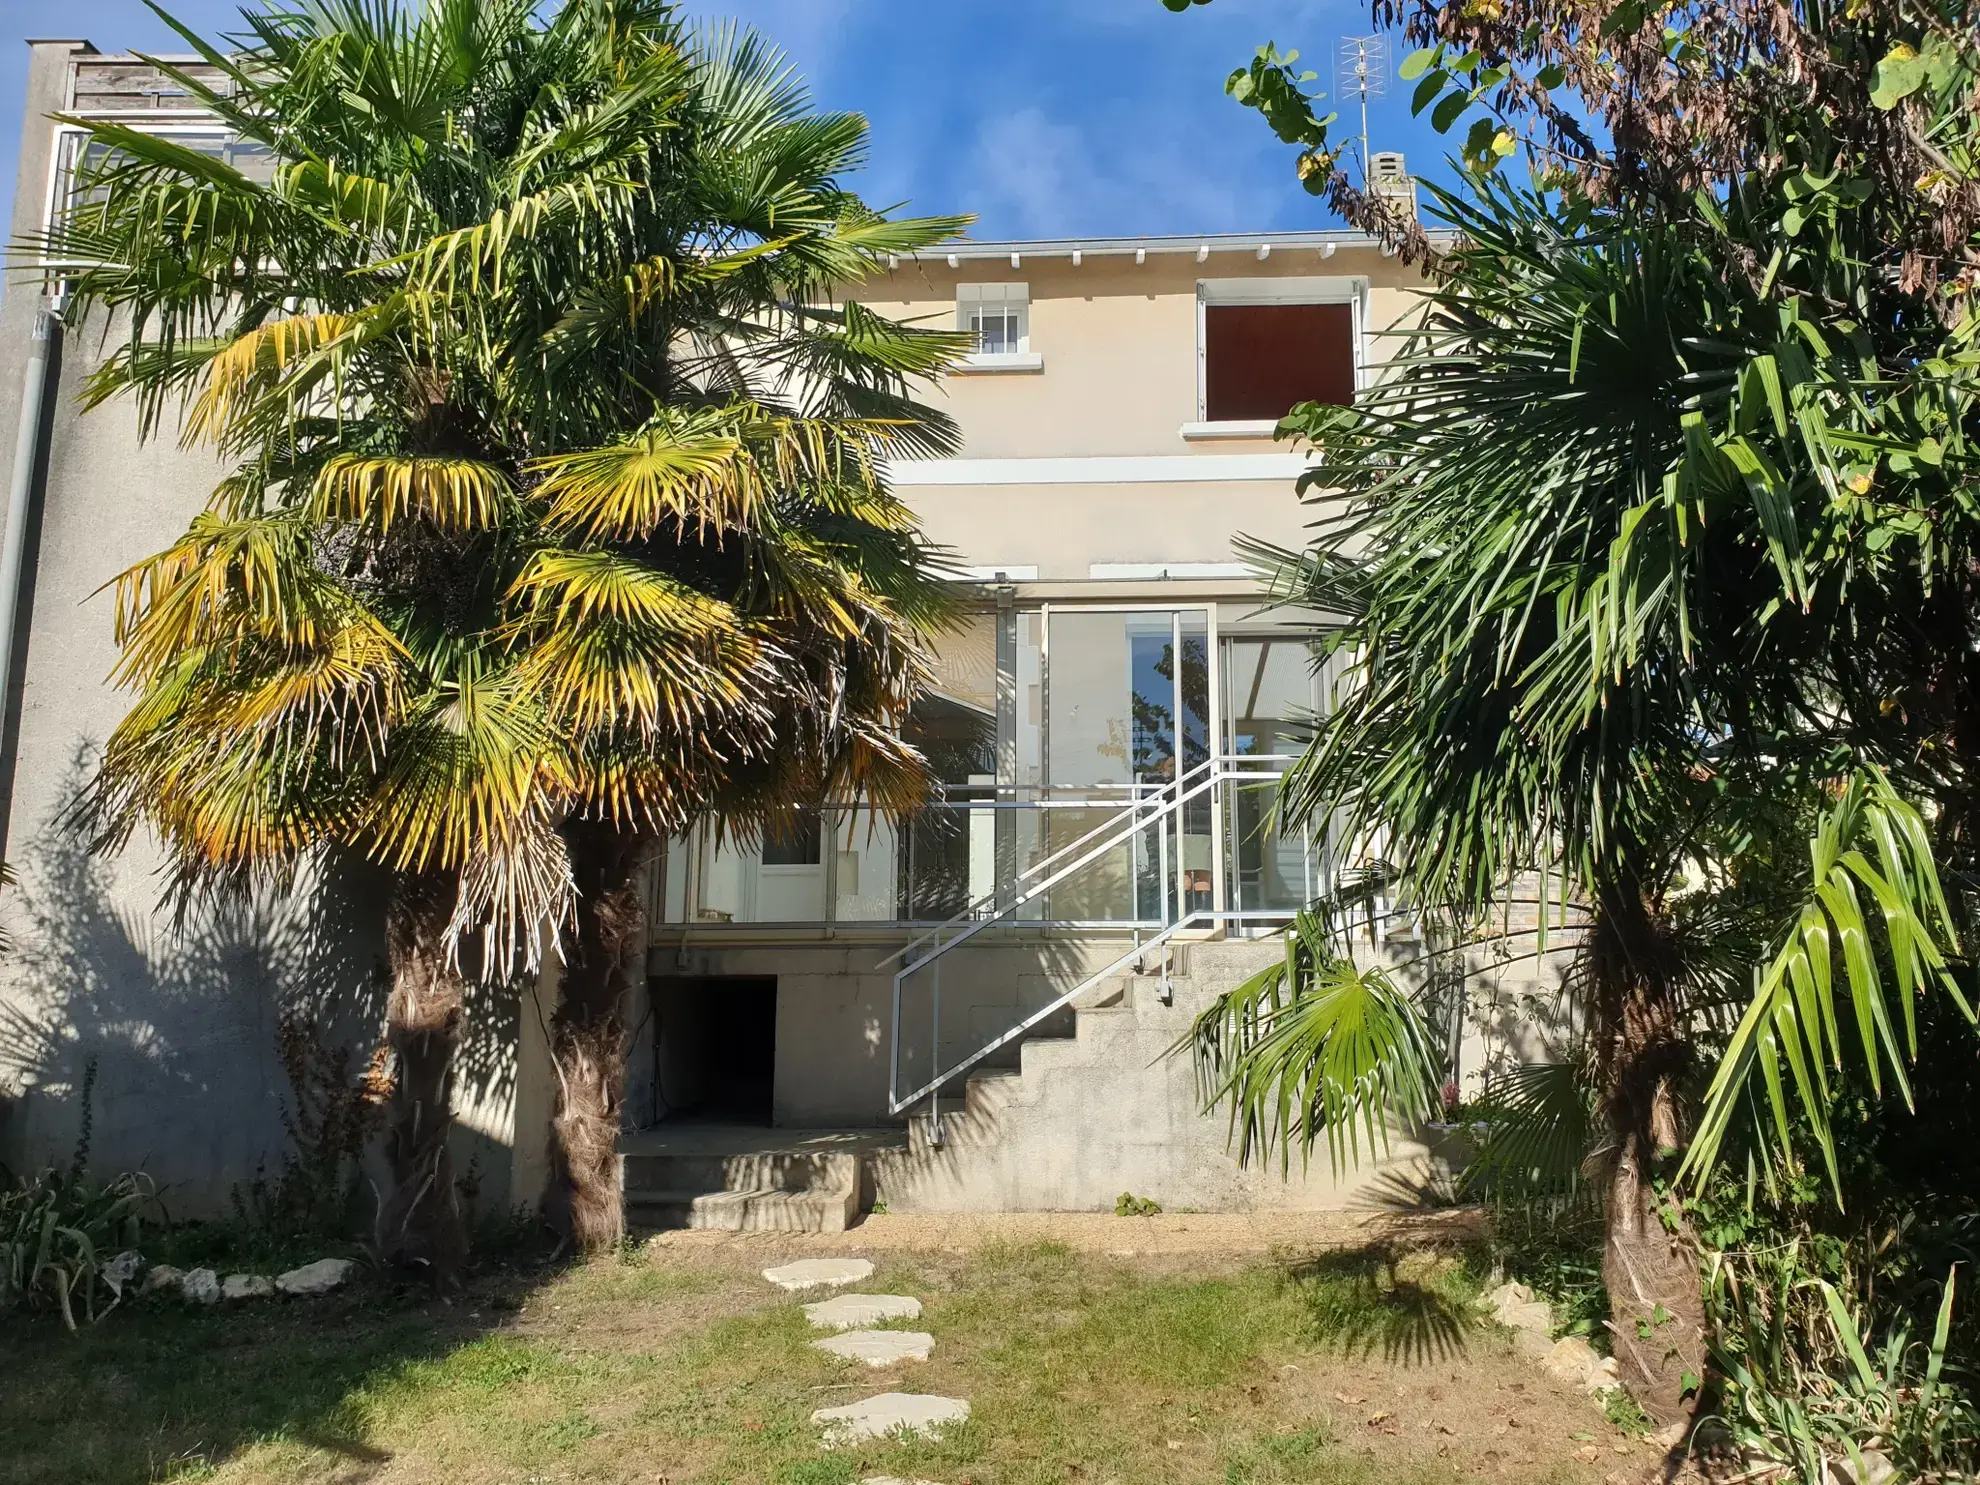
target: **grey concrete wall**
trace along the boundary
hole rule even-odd
[[[777,1125],[798,1128],[867,1127],[887,1123],[894,964],[884,963],[908,936],[851,943],[776,944],[736,942],[720,946],[668,938],[652,952],[648,968],[665,999],[657,1009],[664,1088],[687,1087],[694,1074],[671,1058],[668,1024],[680,998],[666,988],[672,979],[705,976],[774,976],[778,982],[774,1116]],[[948,1067],[1128,948],[1127,939],[1055,937],[1002,941],[987,933],[954,950],[941,960],[940,1066]],[[903,986],[901,1087],[905,1092],[932,1077],[931,1045],[936,1035],[932,971],[923,971]],[[987,1060],[987,1067],[1015,1067],[1019,1049],[1014,1045]],[[1071,1034],[1069,1013],[1040,1027],[1047,1034]]]
[[[1278,940],[1181,944],[1172,1005],[1161,1002],[1159,963],[1111,975],[1033,1037],[984,1063],[976,1080],[956,1079],[943,1093],[945,1140],[930,1142],[924,1101],[916,1110],[910,1150],[877,1162],[877,1193],[897,1211],[1108,1209],[1124,1189],[1172,1210],[1324,1209],[1406,1205],[1449,1190],[1449,1166],[1442,1148],[1396,1128],[1387,1147],[1333,1170],[1323,1145],[1308,1163],[1245,1165],[1231,1149],[1225,1112],[1204,1112],[1189,1057],[1168,1054],[1208,1003],[1284,952]],[[795,1129],[886,1126],[889,1054],[894,940],[852,944],[662,943],[652,953],[664,1065],[669,1015],[684,1015],[671,976],[768,975],[778,978],[775,1122]],[[1128,940],[995,940],[986,935],[943,957],[943,1065],[948,1065],[1116,957]],[[1484,1073],[1545,1052],[1547,1018],[1558,1004],[1562,956],[1497,964],[1473,955],[1461,998],[1451,1004],[1468,1093],[1477,1093]],[[904,999],[904,1092],[926,1061],[928,999],[911,985]],[[1420,945],[1398,937],[1367,951],[1407,981],[1419,979]],[[663,1080],[693,1075],[670,1065]]]

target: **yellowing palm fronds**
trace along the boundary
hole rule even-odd
[[[208,361],[206,385],[186,414],[181,441],[189,446],[205,440],[226,448],[266,441],[273,431],[294,420],[308,398],[326,378],[339,378],[351,357],[369,341],[396,330],[405,321],[410,301],[396,294],[356,312],[297,315],[263,324],[243,333]]]
[[[670,518],[678,527],[727,529],[744,523],[766,494],[760,477],[739,439],[716,419],[693,415],[654,426],[624,443],[536,460],[529,469],[545,477],[536,492],[549,502],[547,520],[552,529],[600,539],[643,539]]]
[[[741,623],[732,605],[701,593],[644,564],[610,552],[547,550],[535,555],[513,585],[512,594],[536,613],[552,611],[557,622],[578,625],[603,618],[638,623],[686,636],[705,636],[738,630]]]
[[[633,624],[597,622],[575,629],[560,626],[537,636],[520,668],[525,676],[544,689],[548,705],[563,727],[578,735],[621,732],[652,736],[665,724],[683,732],[706,725],[710,719],[748,709],[767,678],[757,672],[765,659],[762,647],[750,636],[688,636]]]
[[[514,671],[468,664],[433,685],[397,726],[383,778],[374,783],[358,833],[376,858],[398,871],[464,866],[475,852],[502,849],[570,787],[569,767],[538,692]]]
[[[326,462],[315,483],[308,511],[313,520],[374,525],[381,534],[408,516],[423,517],[444,531],[480,530],[496,525],[513,490],[501,470],[478,460],[405,455],[377,456],[338,454]]]
[[[116,579],[117,603],[116,635],[123,651],[115,676],[120,684],[136,684],[170,667],[183,651],[234,640],[271,641],[307,648],[320,643],[326,630],[341,622],[332,611],[342,607],[335,585],[313,565],[308,529],[290,517],[251,517],[229,520],[203,512],[176,545],[132,567]]]

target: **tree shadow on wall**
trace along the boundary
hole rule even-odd
[[[66,1156],[79,1130],[78,1096],[85,1067],[96,1064],[91,1161],[98,1170],[144,1169],[159,1183],[174,1216],[223,1210],[233,1186],[278,1163],[286,1141],[281,1114],[290,1092],[276,1049],[276,1030],[285,1013],[312,1019],[328,1044],[352,1046],[360,1060],[378,1040],[388,983],[382,948],[385,875],[361,860],[335,860],[297,880],[292,889],[196,904],[178,918],[160,904],[154,857],[140,843],[117,860],[91,855],[80,833],[56,823],[23,842],[7,917],[13,947],[0,962],[0,1079],[24,1090],[0,1142],[0,1158],[23,1168]],[[475,995],[461,1076],[500,1095],[512,1073],[514,995]],[[92,759],[79,751],[71,781],[86,778]]]

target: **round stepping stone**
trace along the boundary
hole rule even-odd
[[[887,1320],[918,1318],[923,1311],[920,1302],[910,1296],[845,1294],[803,1306],[804,1313],[815,1328],[833,1330],[850,1330],[870,1327]]]
[[[872,1275],[875,1267],[870,1260],[812,1258],[764,1270],[763,1278],[786,1290],[797,1291],[818,1287],[836,1287],[860,1281]]]
[[[903,1361],[928,1359],[933,1347],[933,1335],[923,1332],[876,1330],[856,1330],[812,1342],[813,1347],[848,1360],[861,1361],[871,1367],[883,1367]]]
[[[883,1440],[897,1433],[924,1434],[968,1419],[971,1406],[964,1400],[937,1396],[890,1392],[843,1406],[816,1410],[810,1420],[825,1427],[824,1448],[834,1448],[870,1440]]]

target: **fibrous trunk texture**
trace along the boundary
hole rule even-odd
[[[387,1010],[387,1042],[397,1066],[385,1141],[391,1184],[380,1205],[375,1239],[383,1261],[424,1271],[439,1285],[453,1284],[466,1255],[466,1235],[449,1149],[454,1065],[464,1018],[464,981],[447,954],[446,932],[458,885],[451,873],[402,874],[396,881],[387,915],[387,949],[392,981]]]
[[[1625,1385],[1649,1415],[1666,1425],[1685,1419],[1704,1375],[1706,1347],[1699,1255],[1679,1211],[1663,1205],[1653,1184],[1658,1159],[1675,1151],[1681,1142],[1675,1087],[1690,1058],[1670,948],[1659,920],[1632,885],[1600,895],[1591,942],[1592,996],[1600,1057],[1600,1089],[1612,1147],[1602,1273],[1610,1301],[1613,1348]]]
[[[624,1218],[618,1152],[625,1074],[626,1028],[622,1009],[627,987],[627,961],[644,921],[636,880],[646,843],[634,835],[603,824],[582,821],[567,828],[578,897],[578,924],[563,970],[561,999],[551,1025],[551,1048],[559,1079],[558,1102],[553,1126],[550,1216],[577,1248],[594,1252],[615,1246],[624,1234]]]

